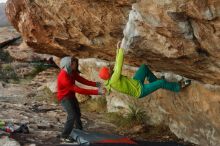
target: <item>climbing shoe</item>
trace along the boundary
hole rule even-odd
[[[69,138],[60,138],[60,140],[62,143],[63,144],[69,144],[67,143],[74,144],[78,144],[76,140],[75,140],[71,137],[67,137]]]
[[[191,80],[181,80],[180,82],[179,80],[180,87],[182,88],[189,87],[187,86],[191,85]]]
[[[165,76],[163,74],[160,78],[160,79],[165,80]]]

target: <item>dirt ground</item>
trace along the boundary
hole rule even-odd
[[[1,114],[0,119],[4,121],[10,121],[16,124],[27,123],[30,130],[30,134],[16,134],[12,135],[12,138],[16,139],[21,145],[26,146],[33,144],[40,145],[51,145],[60,144],[60,139],[56,137],[62,130],[66,116],[65,113],[59,104],[49,103],[46,101],[40,101],[32,99],[20,100],[13,99],[5,99],[0,102],[0,106]],[[111,134],[115,134],[124,135],[133,139],[136,140],[155,142],[164,142],[164,144],[167,142],[176,142],[184,145],[185,146],[193,146],[193,145],[176,138],[169,130],[169,129],[163,126],[154,127],[145,125],[135,125],[130,129],[122,128],[112,123],[107,120],[105,112],[92,112],[85,108],[89,104],[84,102],[81,106],[82,114],[82,118],[84,130],[89,131],[95,131],[100,133]]]

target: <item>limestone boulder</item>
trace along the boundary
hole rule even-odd
[[[8,0],[6,6],[6,13],[10,21],[13,25],[21,34],[25,42],[37,52],[55,55],[61,57],[68,55],[74,56],[80,58],[85,58],[92,57],[112,61],[114,60],[116,49],[116,43],[123,38],[122,48],[124,47],[127,53],[125,62],[130,65],[137,66],[143,63],[147,63],[156,71],[170,71],[197,80],[212,84],[220,84],[219,68],[219,36],[220,26],[219,13],[220,2],[215,0],[183,0],[179,1],[173,0],[142,0],[138,1],[132,0],[124,0],[100,1],[94,0],[78,1],[64,0],[58,2],[54,0],[36,0],[32,1],[20,0]]]

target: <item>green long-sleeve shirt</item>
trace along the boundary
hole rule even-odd
[[[115,90],[129,95],[135,97],[139,98],[141,94],[141,90],[142,88],[140,82],[137,80],[121,75],[123,63],[124,57],[123,49],[120,48],[117,53],[115,65],[114,67],[114,71],[110,79],[105,82],[105,85],[109,92],[110,91],[112,87]]]

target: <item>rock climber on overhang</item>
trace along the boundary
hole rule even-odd
[[[191,80],[182,80],[178,82],[168,82],[164,77],[159,79],[153,74],[147,65],[143,64],[142,64],[136,72],[133,78],[130,78],[121,74],[122,72],[123,63],[124,57],[124,51],[123,49],[119,47],[120,41],[117,46],[117,52],[115,65],[113,70],[111,70],[107,67],[102,67],[99,73],[99,77],[104,80],[105,80],[105,86],[109,93],[110,93],[111,89],[113,89],[119,92],[138,98],[142,98],[161,88],[175,92],[179,92],[182,89],[190,85],[191,84]],[[144,82],[146,77],[149,82],[150,83],[146,84]]]

